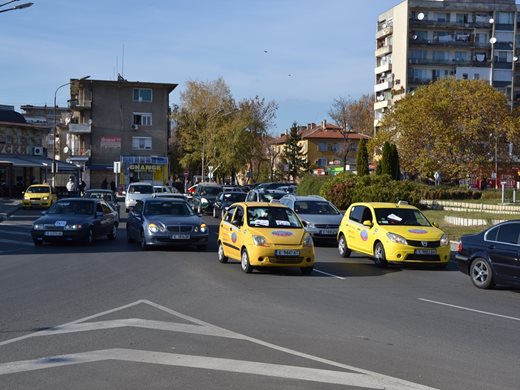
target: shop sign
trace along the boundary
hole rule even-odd
[[[152,164],[140,164],[136,163],[134,164],[130,164],[128,168],[130,172],[154,172],[161,171],[162,167],[162,165]]]
[[[102,136],[101,139],[100,145],[103,150],[103,148],[108,149],[120,149],[121,147],[121,137],[117,136]]]

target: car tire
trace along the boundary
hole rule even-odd
[[[313,272],[313,268],[315,267],[311,266],[309,267],[301,267],[300,269],[303,275],[309,275]]]
[[[143,230],[141,230],[140,239],[139,243],[142,250],[147,250],[148,248],[148,244],[146,242],[146,238]]]
[[[344,258],[346,258],[350,256],[351,255],[351,251],[348,247],[346,239],[344,235],[342,234],[340,234],[340,236],[338,240],[338,251],[340,256]]]
[[[250,263],[248,254],[246,249],[244,249],[242,250],[241,259],[241,268],[244,273],[252,273],[253,269],[253,268]]]
[[[386,258],[385,250],[383,245],[381,242],[377,242],[374,247],[374,261],[377,266],[381,268],[384,268],[388,266],[388,264]]]
[[[494,272],[489,261],[483,258],[478,258],[473,260],[470,266],[470,277],[472,282],[475,286],[479,288],[486,289],[494,287]]]
[[[227,263],[228,259],[228,257],[224,255],[224,250],[222,242],[219,241],[218,244],[218,261],[221,263]]]
[[[112,228],[112,232],[107,235],[108,239],[113,240],[115,240],[117,237],[118,226],[115,223]]]
[[[94,232],[92,227],[90,228],[89,228],[85,238],[85,243],[88,245],[92,245],[94,240]]]

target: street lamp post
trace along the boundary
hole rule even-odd
[[[21,9],[27,8],[32,6],[34,4],[31,2],[27,3],[25,3],[5,9],[0,10],[0,13]],[[1,4],[0,3],[0,7],[10,4],[20,0],[11,0]]]
[[[490,86],[493,86],[493,82],[494,62],[494,44],[495,44],[497,40],[495,36],[495,21],[493,17],[489,19],[489,23],[491,24],[492,28],[491,37],[489,40],[491,47],[490,77],[489,82]]]
[[[56,137],[58,132],[57,109],[57,92],[62,88],[66,86],[72,84],[69,82],[59,86],[56,90],[54,94],[54,115],[53,113],[54,119],[53,139],[52,160],[51,172],[52,176],[52,188],[55,189],[56,167]],[[87,79],[91,76],[86,76],[79,79],[80,82]]]

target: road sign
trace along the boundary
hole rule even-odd
[[[214,166],[210,166],[212,165],[208,166],[208,168],[209,172],[213,172],[214,170]]]
[[[121,164],[120,161],[114,161],[113,166],[113,172],[116,173],[120,173]]]

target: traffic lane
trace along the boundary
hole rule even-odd
[[[13,254],[20,251],[26,250],[32,247],[32,240],[30,234],[30,229],[34,220],[40,215],[41,211],[32,209],[28,210],[19,209],[7,219],[0,221],[0,255],[4,255]]]

